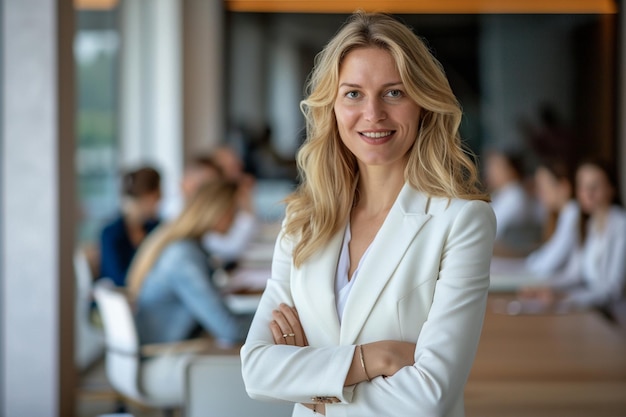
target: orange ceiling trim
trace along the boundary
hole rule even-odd
[[[405,14],[613,14],[617,13],[617,6],[615,0],[394,0],[276,0],[225,0],[225,6],[227,10],[237,12],[332,13],[350,13],[359,9],[367,11],[372,11]]]
[[[115,8],[120,0],[74,0],[74,6],[76,9],[87,10],[109,10]]]

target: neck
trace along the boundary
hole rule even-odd
[[[605,226],[607,218],[610,210],[610,206],[606,206],[606,207],[599,208],[593,212],[592,216],[593,222],[598,230],[603,230]]]
[[[404,175],[404,168],[391,170],[387,167],[360,167],[359,181],[357,186],[358,196],[357,204],[360,209],[370,213],[378,213],[389,210],[395,201],[405,182]]]
[[[131,202],[127,202],[122,206],[122,210],[123,216],[125,221],[128,226],[142,226],[144,222],[144,218],[139,210],[136,205]]]

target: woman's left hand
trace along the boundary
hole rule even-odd
[[[309,345],[304,332],[296,309],[283,303],[279,307],[279,308],[273,311],[273,321],[269,324],[274,340],[275,344],[283,344],[303,347]]]

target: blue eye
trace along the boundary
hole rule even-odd
[[[356,91],[350,91],[345,94],[345,96],[348,98],[355,99],[359,97],[359,93]]]
[[[389,97],[394,98],[399,98],[403,96],[403,92],[401,90],[397,90],[389,90],[386,95]]]

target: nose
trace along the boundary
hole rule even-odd
[[[365,104],[364,112],[364,116],[366,120],[371,122],[375,122],[386,119],[386,112],[384,104],[380,98],[373,96],[368,99]]]

